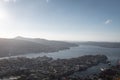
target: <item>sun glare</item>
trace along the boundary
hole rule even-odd
[[[4,3],[0,1],[0,37],[4,37],[8,34],[10,33],[8,33],[10,29],[9,27],[11,26],[11,18],[9,17],[11,17],[9,13],[4,5]]]
[[[0,20],[6,20],[8,17],[8,13],[4,10],[0,9]]]

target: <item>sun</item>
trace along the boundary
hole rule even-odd
[[[5,7],[3,3],[0,3],[0,37],[4,37],[8,35],[9,35],[8,32],[10,30],[11,22],[12,21],[10,17],[11,17],[9,11],[8,13],[9,10]]]
[[[7,11],[6,11],[2,9],[0,9],[0,20],[7,20],[8,19],[8,15]]]

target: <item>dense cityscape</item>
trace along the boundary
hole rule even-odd
[[[15,80],[65,80],[62,78],[67,77],[78,71],[82,71],[85,70],[90,67],[96,65],[100,63],[106,63],[107,59],[107,57],[103,55],[85,55],[87,56],[82,56],[77,58],[65,59],[59,59],[55,60],[49,57],[44,56],[44,57],[33,58],[31,59],[23,57],[13,58],[0,60],[0,75],[1,79],[7,78],[7,76],[10,80],[11,77],[19,78]]]

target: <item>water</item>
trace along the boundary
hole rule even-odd
[[[46,56],[51,57],[55,59],[59,58],[62,59],[66,59],[73,58],[85,55],[91,55],[102,54],[106,55],[109,59],[111,62],[112,60],[112,64],[116,64],[115,63],[119,58],[120,60],[120,48],[108,48],[96,46],[86,45],[81,45],[78,47],[73,47],[70,49],[57,52],[47,53],[34,53],[23,55],[19,55],[20,57],[24,57],[33,58],[41,56]],[[100,64],[96,66],[94,66],[92,67],[86,70],[86,71],[75,73],[75,75],[78,75],[79,74],[83,76],[87,76],[87,75],[96,73],[100,72],[100,68],[108,67],[108,65],[104,64]],[[12,56],[15,57],[17,56]]]
[[[31,58],[40,56],[44,56],[45,55],[51,57],[55,59],[59,58],[62,59],[66,59],[73,58],[85,55],[89,55],[93,54],[91,55],[101,54],[106,55],[108,58],[112,63],[113,64],[115,64],[116,63],[119,58],[120,60],[120,48],[108,48],[96,46],[85,45],[81,45],[78,47],[72,47],[71,49],[57,52],[49,53],[36,54],[32,54],[22,55],[20,56],[23,56]],[[95,74],[100,72],[100,68],[106,68],[110,67],[106,64],[100,64],[96,66],[94,66],[92,67],[87,69],[86,71],[78,72],[73,75],[78,76],[84,77],[91,74]]]
[[[64,59],[73,58],[85,55],[90,55],[103,54],[107,56],[110,60],[116,60],[120,58],[120,48],[108,48],[96,46],[85,45],[81,45],[78,47],[73,47],[69,49],[57,52],[47,53],[33,53],[24,55],[20,55],[20,56],[32,58],[40,56],[46,56],[51,57],[55,59],[60,58],[60,59]]]

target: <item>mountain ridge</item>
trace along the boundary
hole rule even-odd
[[[0,57],[6,57],[10,56],[19,55],[33,53],[43,53],[41,52],[47,53],[52,52],[56,52],[60,50],[69,49],[70,47],[79,46],[76,44],[67,42],[59,41],[53,41],[44,39],[36,38],[29,38],[23,37],[19,36],[21,37],[11,38],[13,39],[0,38]],[[10,54],[12,55],[9,55]]]

